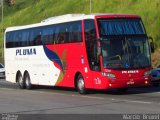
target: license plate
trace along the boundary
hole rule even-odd
[[[127,85],[133,85],[134,83],[133,79],[130,79],[127,83]]]

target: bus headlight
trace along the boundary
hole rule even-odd
[[[147,70],[144,74],[144,76],[146,76],[151,75],[151,71],[149,70],[148,72]]]
[[[110,73],[108,73],[102,72],[102,76],[105,76],[109,78],[116,78],[116,76],[114,74]]]

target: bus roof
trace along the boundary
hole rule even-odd
[[[36,27],[49,25],[61,23],[74,21],[86,19],[104,18],[140,18],[140,16],[132,14],[114,14],[104,13],[102,14],[92,14],[88,15],[84,14],[68,14],[52,17],[48,18],[44,20],[43,20],[39,23],[27,25],[22,26],[8,27],[5,32],[10,31],[12,31],[24,29]]]

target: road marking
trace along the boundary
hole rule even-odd
[[[121,101],[128,102],[136,103],[145,104],[152,104],[153,102],[140,101],[136,101],[128,100],[123,100]]]
[[[78,97],[92,99],[107,100],[107,98],[101,97],[88,96],[84,95],[69,94],[58,93],[56,92],[39,91],[35,90],[37,91],[29,90],[31,91],[25,90],[22,91],[35,93],[38,92],[44,94],[52,94],[53,96],[53,94],[57,95],[66,96]],[[108,100],[119,102],[129,102],[133,103],[146,104],[154,104],[154,102],[141,101],[133,100],[119,99],[112,98],[108,98]],[[1,89],[10,90],[8,91],[12,91],[14,90],[9,88],[0,88]],[[14,89],[15,90],[21,90],[19,89]],[[160,103],[157,104],[160,105]]]
[[[92,99],[96,99],[105,100],[107,98],[99,97],[90,96],[82,95],[74,95],[74,96],[86,98]]]

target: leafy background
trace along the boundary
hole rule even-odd
[[[54,16],[71,13],[81,13],[90,14],[90,0],[16,0],[16,4],[8,6],[7,3],[4,3],[4,21],[3,26],[1,21],[0,25],[0,29],[12,26],[16,26],[30,24],[39,22],[49,17]],[[145,26],[148,35],[153,37],[156,49],[156,51],[152,56],[152,63],[153,67],[155,67],[160,64],[160,0],[92,0],[92,13],[126,13],[137,14],[141,16]],[[0,61],[3,61],[2,57],[2,43],[3,45],[2,36],[2,31],[1,29],[0,36]],[[1,19],[1,10],[0,12],[0,21]]]

